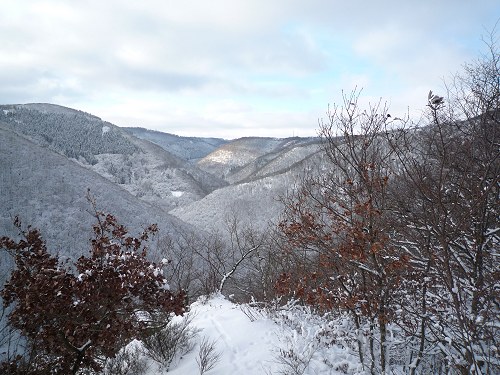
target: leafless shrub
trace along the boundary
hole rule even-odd
[[[306,353],[298,353],[295,348],[291,347],[286,349],[280,349],[277,361],[282,367],[279,373],[282,375],[303,375],[307,369],[312,358],[314,354],[313,350],[309,351]]]
[[[216,350],[216,341],[212,341],[205,337],[204,336],[200,344],[200,348],[196,360],[201,375],[202,375],[211,370],[216,366],[220,359],[222,353]]]
[[[172,322],[164,329],[154,333],[148,336],[143,339],[144,354],[158,363],[167,370],[176,357],[180,358],[192,350],[194,346],[192,339],[198,334],[199,330],[195,329],[190,326],[194,316],[187,314],[180,322]]]
[[[265,319],[267,316],[266,312],[262,306],[250,304],[242,304],[238,306],[240,307],[240,309],[249,319],[252,322],[262,319]]]

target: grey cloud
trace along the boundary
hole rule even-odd
[[[18,69],[10,69],[0,71],[0,81],[2,84],[0,87],[0,103],[8,103],[45,102],[54,102],[63,98],[75,100],[84,97],[86,93],[74,86],[68,84],[68,80],[63,77],[53,73],[41,72],[36,70]]]
[[[408,85],[436,82],[434,75],[444,76],[465,61],[466,48],[458,43],[450,43],[450,34],[460,41],[474,33],[477,39],[500,9],[494,0],[486,0],[476,4],[449,0],[409,2],[382,0],[378,2],[355,1],[297,0],[249,0],[245,1],[215,0],[208,2],[181,2],[167,5],[163,0],[152,0],[145,3],[91,0],[83,2],[40,2],[27,0],[3,6],[0,16],[0,102],[50,101],[63,100],[81,103],[121,101],[126,97],[132,101],[144,98],[178,99],[191,117],[186,117],[185,122],[206,120],[202,112],[194,116],[188,102],[193,100],[210,107],[209,102],[229,99],[258,107],[256,98],[268,108],[277,100],[281,109],[288,98],[296,104],[302,98],[310,99],[308,92],[326,92],[319,99],[325,107],[330,98],[326,93],[341,84],[343,75],[367,77],[366,81],[374,84],[372,91],[385,89],[379,83],[386,74],[392,78],[395,94],[409,91]],[[435,71],[429,71],[426,61],[434,58]],[[369,77],[368,69],[378,70],[377,77]],[[253,122],[264,121],[266,114]],[[302,111],[313,110],[305,105]]]
[[[123,67],[114,72],[114,85],[118,82],[122,82],[121,85],[129,89],[150,90],[168,91],[169,92],[190,89],[198,89],[210,82],[209,77],[192,74],[163,71],[158,71],[143,69],[123,68]]]

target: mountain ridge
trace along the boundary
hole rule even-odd
[[[244,224],[264,228],[270,221],[278,219],[281,208],[279,200],[315,163],[321,163],[321,143],[318,137],[300,138],[243,137],[233,140],[214,138],[183,137],[142,128],[121,128],[98,117],[78,110],[46,103],[33,103],[22,105],[0,105],[0,119],[10,131],[35,143],[102,177],[138,199],[171,214],[201,230],[218,229],[223,225],[225,217],[236,212],[243,217]],[[82,135],[82,128],[87,132],[89,139]],[[198,146],[202,149],[194,152]]]
[[[147,140],[160,146],[164,149],[181,158],[189,161],[195,163],[207,155],[218,147],[230,141],[228,141],[221,138],[191,137],[184,137],[169,133],[138,127],[124,127],[122,129],[141,139]]]
[[[160,208],[147,202],[141,201],[121,187],[96,173],[73,162],[67,158],[18,135],[0,122],[0,171],[2,184],[0,186],[0,232],[4,235],[17,237],[17,230],[13,225],[13,220],[17,215],[24,224],[40,229],[49,248],[57,249],[69,256],[77,256],[88,249],[88,241],[91,237],[91,227],[93,223],[92,208],[86,197],[89,192],[95,199],[98,209],[114,214],[120,222],[134,231],[152,223],[157,223],[164,235],[175,232],[175,228],[185,226],[183,222],[173,217]]]
[[[31,104],[29,105],[0,105],[0,120],[13,131],[38,144],[67,157],[83,166],[96,172],[113,182],[118,184],[139,198],[161,206],[167,211],[181,204],[185,204],[199,199],[215,189],[227,184],[199,169],[195,165],[177,157],[166,150],[148,141],[139,139],[115,125],[87,113],[50,104]]]

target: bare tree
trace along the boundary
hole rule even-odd
[[[367,365],[372,373],[386,370],[387,359],[387,325],[394,317],[402,279],[407,271],[408,257],[391,243],[391,223],[388,187],[393,175],[393,152],[381,134],[386,127],[389,119],[386,107],[379,102],[363,112],[358,105],[359,91],[344,96],[342,107],[335,107],[328,114],[328,122],[319,124],[330,169],[309,179],[288,205],[286,215],[281,227],[289,242],[291,252],[301,254],[302,261],[295,264],[291,271],[282,276],[279,287],[312,304],[323,308],[349,311],[358,330],[366,323],[369,327],[368,348],[364,347],[363,340],[358,340],[358,352],[361,362]]]
[[[213,293],[224,293],[233,295],[237,299],[243,300],[262,293],[255,288],[262,288],[262,272],[264,272],[264,244],[267,236],[247,225],[243,226],[236,215],[229,215],[226,219],[226,225],[223,231],[214,230],[210,232],[193,232],[179,231],[180,235],[174,237],[164,237],[158,243],[155,258],[160,259],[168,259],[170,265],[167,275],[169,283],[186,290],[190,299]],[[260,278],[261,283],[255,283],[251,278]],[[272,283],[268,283],[267,288],[272,290]]]
[[[424,352],[439,352],[445,365],[461,373],[492,373],[498,371],[497,352],[499,335],[499,291],[497,285],[500,274],[498,265],[500,229],[498,225],[499,209],[500,143],[499,128],[500,78],[498,46],[492,33],[487,54],[473,64],[465,65],[464,72],[455,76],[444,98],[430,92],[428,98],[428,126],[421,129],[400,129],[389,134],[388,139],[400,165],[394,197],[394,211],[399,221],[399,244],[407,250],[415,270],[414,277],[404,283],[416,303],[403,304],[408,332],[418,338],[420,342],[412,369],[412,374],[424,358]],[[419,330],[411,329],[415,324],[419,326]]]

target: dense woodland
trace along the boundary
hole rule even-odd
[[[88,196],[96,221],[90,254],[68,263],[46,249],[39,231],[19,225],[24,239],[1,238],[0,246],[15,259],[15,267],[1,292],[8,324],[2,331],[2,343],[9,342],[9,350],[0,367],[4,374],[91,373],[124,374],[141,373],[134,369],[112,362],[134,337],[143,341],[148,354],[157,361],[171,361],[171,353],[189,338],[190,332],[167,324],[174,314],[183,314],[195,298],[213,293],[223,293],[242,303],[250,301],[267,312],[289,306],[310,307],[309,313],[328,323],[342,318],[351,327],[340,336],[335,330],[322,330],[321,342],[325,349],[339,344],[352,352],[365,374],[491,374],[500,373],[500,245],[500,67],[497,43],[492,42],[486,55],[469,64],[448,83],[447,91],[438,95],[430,91],[427,98],[426,115],[417,125],[408,119],[392,116],[382,101],[364,109],[358,105],[359,91],[344,94],[344,102],[330,108],[328,118],[319,125],[324,163],[308,170],[290,193],[281,197],[283,212],[280,220],[262,231],[240,223],[237,217],[228,218],[225,232],[184,231],[181,235],[162,236],[153,246],[145,246],[155,227],[135,238],[111,215],[100,212],[94,199]],[[307,374],[307,365],[288,351],[282,356],[290,374]],[[50,131],[59,131],[56,124],[27,120],[23,124],[31,124],[51,144]],[[81,143],[72,133],[62,149],[68,157],[87,156],[71,142]],[[93,155],[102,147],[89,136],[88,152]],[[118,148],[133,150],[126,140],[114,136]],[[8,111],[2,112],[0,120],[9,117]],[[99,133],[99,143],[107,140]]]
[[[0,121],[12,125],[16,131],[34,138],[54,150],[74,159],[83,158],[87,163],[97,164],[96,154],[105,153],[130,154],[138,150],[132,143],[115,130],[115,126],[109,123],[103,127],[100,119],[91,115],[79,116],[73,114],[71,132],[67,131],[66,125],[68,114],[64,113],[44,113],[37,110],[32,110],[28,107],[17,106],[13,108],[0,110]]]

